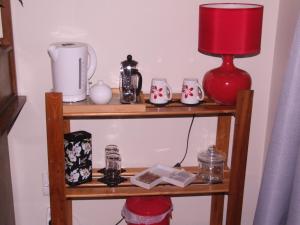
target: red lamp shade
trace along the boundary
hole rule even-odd
[[[230,105],[235,104],[237,94],[239,90],[246,89],[250,89],[251,85],[251,79],[248,73],[233,66],[233,58],[235,55],[240,56],[248,56],[258,54],[260,51],[261,35],[262,28],[263,6],[254,4],[224,3],[210,4],[199,5],[199,29],[198,50],[204,54],[217,55],[222,55],[225,59],[221,67],[210,71],[204,76],[203,85],[205,91],[207,95],[218,103]]]

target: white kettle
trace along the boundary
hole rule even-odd
[[[56,92],[62,92],[64,102],[75,102],[80,101],[86,99],[88,88],[88,81],[92,76],[96,70],[97,62],[96,54],[93,48],[89,45],[85,43],[75,42],[62,42],[58,43],[54,43],[49,46],[48,50],[51,60],[52,71],[53,85],[53,90]]]

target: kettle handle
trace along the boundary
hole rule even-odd
[[[51,59],[54,61],[57,59],[58,55],[56,50],[56,46],[54,45],[50,45],[48,48],[48,53]]]
[[[142,76],[140,72],[136,71],[136,72],[138,76],[138,88],[137,86],[136,94],[139,95],[141,91],[142,87]]]
[[[88,49],[88,56],[89,54],[88,65],[87,76],[88,80],[90,80],[94,74],[97,66],[97,57],[94,49],[89,45],[87,45]]]

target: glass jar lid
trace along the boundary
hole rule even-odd
[[[224,162],[225,158],[225,157],[224,153],[219,152],[214,145],[213,146],[209,146],[208,150],[204,152],[199,153],[198,156],[198,160],[199,162],[212,163],[220,163]]]

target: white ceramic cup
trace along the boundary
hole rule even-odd
[[[172,92],[171,88],[167,82],[167,80],[162,78],[155,78],[151,80],[150,98],[150,102],[154,104],[165,104],[169,102],[172,98]]]
[[[181,102],[185,104],[197,104],[204,99],[204,92],[202,87],[196,78],[185,78],[183,81],[181,98]]]

